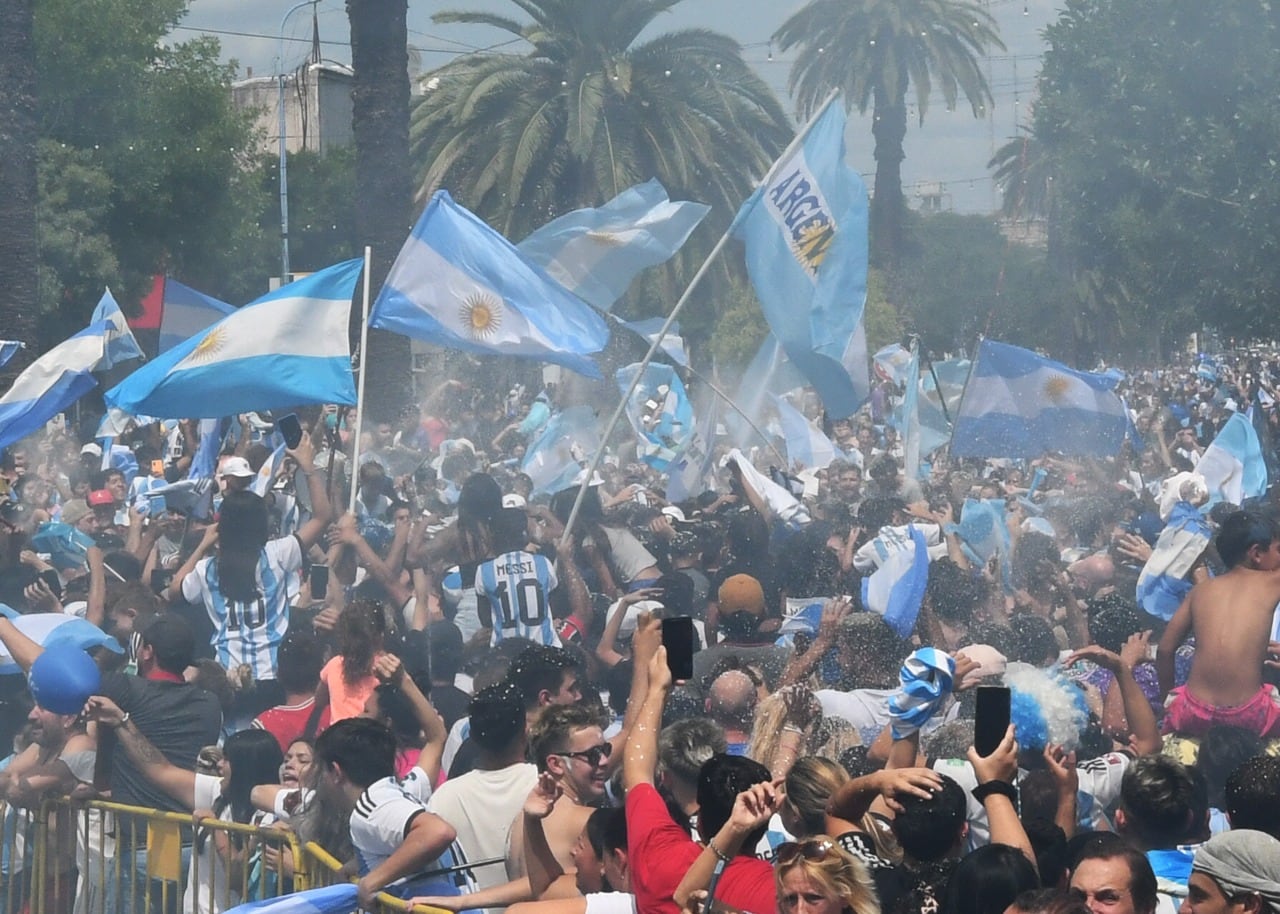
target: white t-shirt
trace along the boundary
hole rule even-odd
[[[182,581],[182,594],[189,603],[202,602],[215,628],[211,641],[219,664],[230,671],[240,664],[249,665],[256,681],[276,680],[278,648],[288,628],[290,602],[295,594],[304,557],[300,542],[294,535],[268,541],[260,554],[256,577],[260,598],[248,603],[228,600],[218,589],[217,564],[214,557],[203,558]]]
[[[848,691],[822,689],[814,692],[825,716],[833,716],[849,722],[859,733],[865,745],[871,745],[890,722],[889,700],[899,689],[859,689]],[[952,702],[942,714],[935,714],[922,730],[929,732],[957,717],[959,712],[959,703]]]
[[[511,826],[537,780],[537,768],[530,763],[520,763],[497,770],[475,770],[447,781],[436,791],[429,805],[430,810],[448,822],[456,831],[457,837],[453,847],[454,856],[459,864],[499,858],[499,863],[477,866],[473,872],[477,890],[504,884],[510,879],[503,863],[507,855]]]
[[[1112,831],[1107,812],[1118,799],[1122,778],[1133,758],[1125,752],[1113,752],[1078,764],[1077,821],[1080,829]],[[962,759],[940,759],[933,764],[934,770],[955,780],[965,793],[969,826],[969,850],[990,843],[990,830],[984,806],[970,793],[977,785],[976,775],[970,763]],[[1019,768],[1018,777],[1019,783],[1027,771]]]
[[[636,914],[637,909],[635,896],[629,893],[617,892],[601,892],[597,893],[588,893],[584,897],[586,903],[585,914]]]
[[[226,864],[215,848],[215,836],[205,830],[202,842],[193,851],[183,902],[183,910],[195,914],[213,914],[242,903],[238,887],[229,886]],[[221,778],[196,772],[195,777],[195,809],[213,809],[221,796]],[[232,821],[232,812],[229,805],[219,816],[220,821]]]
[[[350,816],[350,834],[357,857],[360,875],[364,875],[384,862],[401,846],[413,821],[418,815],[427,811],[426,801],[430,798],[430,785],[425,775],[414,777],[415,773],[421,775],[421,770],[415,767],[402,782],[393,777],[384,778],[371,784],[358,799]]]

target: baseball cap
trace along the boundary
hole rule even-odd
[[[245,458],[232,456],[224,461],[218,471],[218,476],[223,477],[235,477],[239,478],[252,477],[255,475],[248,462]]]
[[[80,451],[80,455],[91,455],[97,457],[102,457],[102,450],[100,446],[93,442],[84,444]]]
[[[579,486],[585,484],[593,487],[604,484],[604,478],[597,472],[593,474],[589,482],[587,479],[587,470],[583,469],[574,479],[572,485]]]
[[[61,515],[62,522],[73,525],[77,523],[92,511],[84,499],[72,499],[65,503],[62,508]]]
[[[762,587],[758,580],[747,574],[738,574],[730,577],[721,584],[718,594],[719,613],[724,616],[743,611],[759,617],[765,614],[765,601]]]
[[[111,492],[104,489],[89,492],[87,498],[87,504],[90,508],[106,506],[114,504],[114,498]]]
[[[682,509],[677,506],[671,505],[661,508],[661,513],[673,521],[682,522],[686,521],[685,515]]]
[[[513,508],[517,509],[526,507],[527,503],[524,497],[516,493],[508,493],[503,496],[501,505],[505,508]]]

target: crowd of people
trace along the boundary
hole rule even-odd
[[[189,421],[135,425],[108,443],[82,439],[61,421],[0,457],[0,603],[0,640],[15,669],[30,670],[45,649],[26,616],[66,613],[98,627],[101,683],[81,713],[58,714],[33,703],[21,675],[2,679],[6,820],[0,904],[18,912],[37,888],[21,811],[62,795],[292,831],[344,863],[365,907],[383,892],[447,910],[667,914],[727,909],[762,914],[1280,914],[1280,641],[1280,505],[1269,495],[1213,505],[1195,466],[1232,413],[1247,411],[1269,454],[1280,359],[1264,350],[1128,373],[1121,383],[1137,434],[1111,459],[948,460],[943,448],[909,477],[891,411],[902,390],[883,378],[865,410],[827,426],[838,455],[825,467],[772,467],[773,449],[715,447],[716,485],[693,498],[671,504],[666,478],[623,442],[557,492],[519,471],[526,449],[559,408],[557,390],[499,395],[451,381],[393,420],[335,407],[298,409],[304,436],[278,460],[280,433],[270,416],[244,415],[225,428]],[[256,899],[265,868],[283,893],[301,864],[287,847],[218,830],[184,846],[182,910],[210,914]],[[75,910],[129,914],[162,909],[145,833],[104,829],[87,842],[114,865],[95,868],[77,851]],[[905,626],[873,604],[867,583],[910,547],[927,551],[927,579]],[[975,720],[989,686],[1008,688],[1008,724],[987,741]],[[692,618],[693,668],[673,677],[680,629],[663,620]],[[215,456],[210,480],[188,479],[203,454]]]

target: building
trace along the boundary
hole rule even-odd
[[[352,93],[353,73],[349,66],[328,61],[318,61],[301,66],[286,76],[284,99],[286,120],[286,149],[291,153],[305,150],[324,154],[327,150],[352,144]],[[255,116],[255,129],[260,145],[258,151],[265,154],[277,154],[279,149],[279,77],[275,75],[255,77],[250,69],[246,78],[232,84],[233,102],[238,110],[251,110]]]

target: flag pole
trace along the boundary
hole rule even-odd
[[[349,513],[355,514],[359,479],[359,464],[362,428],[364,415],[365,376],[367,361],[368,330],[370,305],[370,296],[371,246],[365,246],[364,251],[363,282],[363,294],[359,364],[358,371],[356,408],[357,412],[353,442],[351,487],[348,506]]]
[[[565,548],[581,508],[590,481],[594,476],[603,458],[605,448],[640,380],[668,332],[697,286],[709,271],[710,267],[729,241],[734,227],[731,223],[693,277],[656,335],[622,397],[601,437],[601,442],[584,475],[584,484],[580,486],[559,543],[560,548]],[[838,96],[840,89],[833,89],[802,128],[757,183],[753,193],[763,187],[773,178],[781,163],[787,160],[802,144],[816,123]]]

